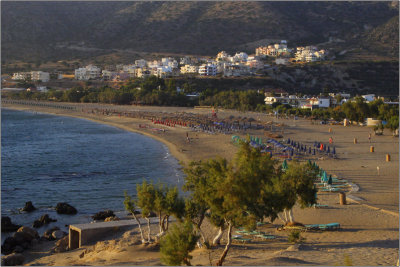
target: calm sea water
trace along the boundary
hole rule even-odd
[[[182,185],[182,175],[177,160],[171,156],[165,145],[146,136],[121,130],[117,128],[80,119],[2,109],[1,116],[1,204],[2,216],[10,216],[13,222],[23,225],[31,226],[34,220],[47,213],[58,221],[40,229],[39,233],[50,227],[58,226],[65,230],[65,224],[81,223],[91,221],[90,216],[101,210],[110,209],[114,211],[120,211],[120,215],[124,216],[123,193],[126,189],[130,195],[135,195],[136,184],[141,183],[144,179],[164,182],[168,184],[175,184]],[[55,212],[54,208],[58,202],[66,202],[77,208],[78,215],[59,215]],[[37,210],[31,213],[22,213],[18,211],[28,201],[32,201]]]

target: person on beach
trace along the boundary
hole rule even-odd
[[[329,143],[332,144],[333,142],[333,138],[331,136],[329,139]]]
[[[370,144],[371,142],[371,133],[369,133],[369,138],[368,136],[369,142]]]

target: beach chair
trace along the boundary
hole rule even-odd
[[[315,208],[327,208],[330,206],[326,205],[317,203],[315,204],[313,204],[312,207]]]
[[[266,240],[276,239],[276,236],[267,234],[259,234],[261,235],[256,235],[256,237]]]
[[[242,243],[250,242],[252,239],[250,238],[244,238],[240,236],[234,236],[233,235],[232,240],[241,242]]]

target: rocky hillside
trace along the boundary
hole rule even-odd
[[[91,55],[107,54],[117,51],[126,50],[142,52],[183,53],[189,54],[214,55],[222,49],[232,53],[248,44],[256,45],[265,44],[272,39],[289,39],[289,45],[314,44],[327,42],[330,37],[343,40],[342,47],[348,44],[355,48],[362,42],[365,52],[398,58],[398,4],[389,2],[242,2],[114,2],[3,2],[1,4],[2,34],[2,61],[19,60],[27,61],[68,59]],[[251,45],[246,48],[253,49]]]

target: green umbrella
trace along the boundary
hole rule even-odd
[[[282,164],[282,170],[285,171],[288,169],[288,165],[286,160],[284,160]]]

